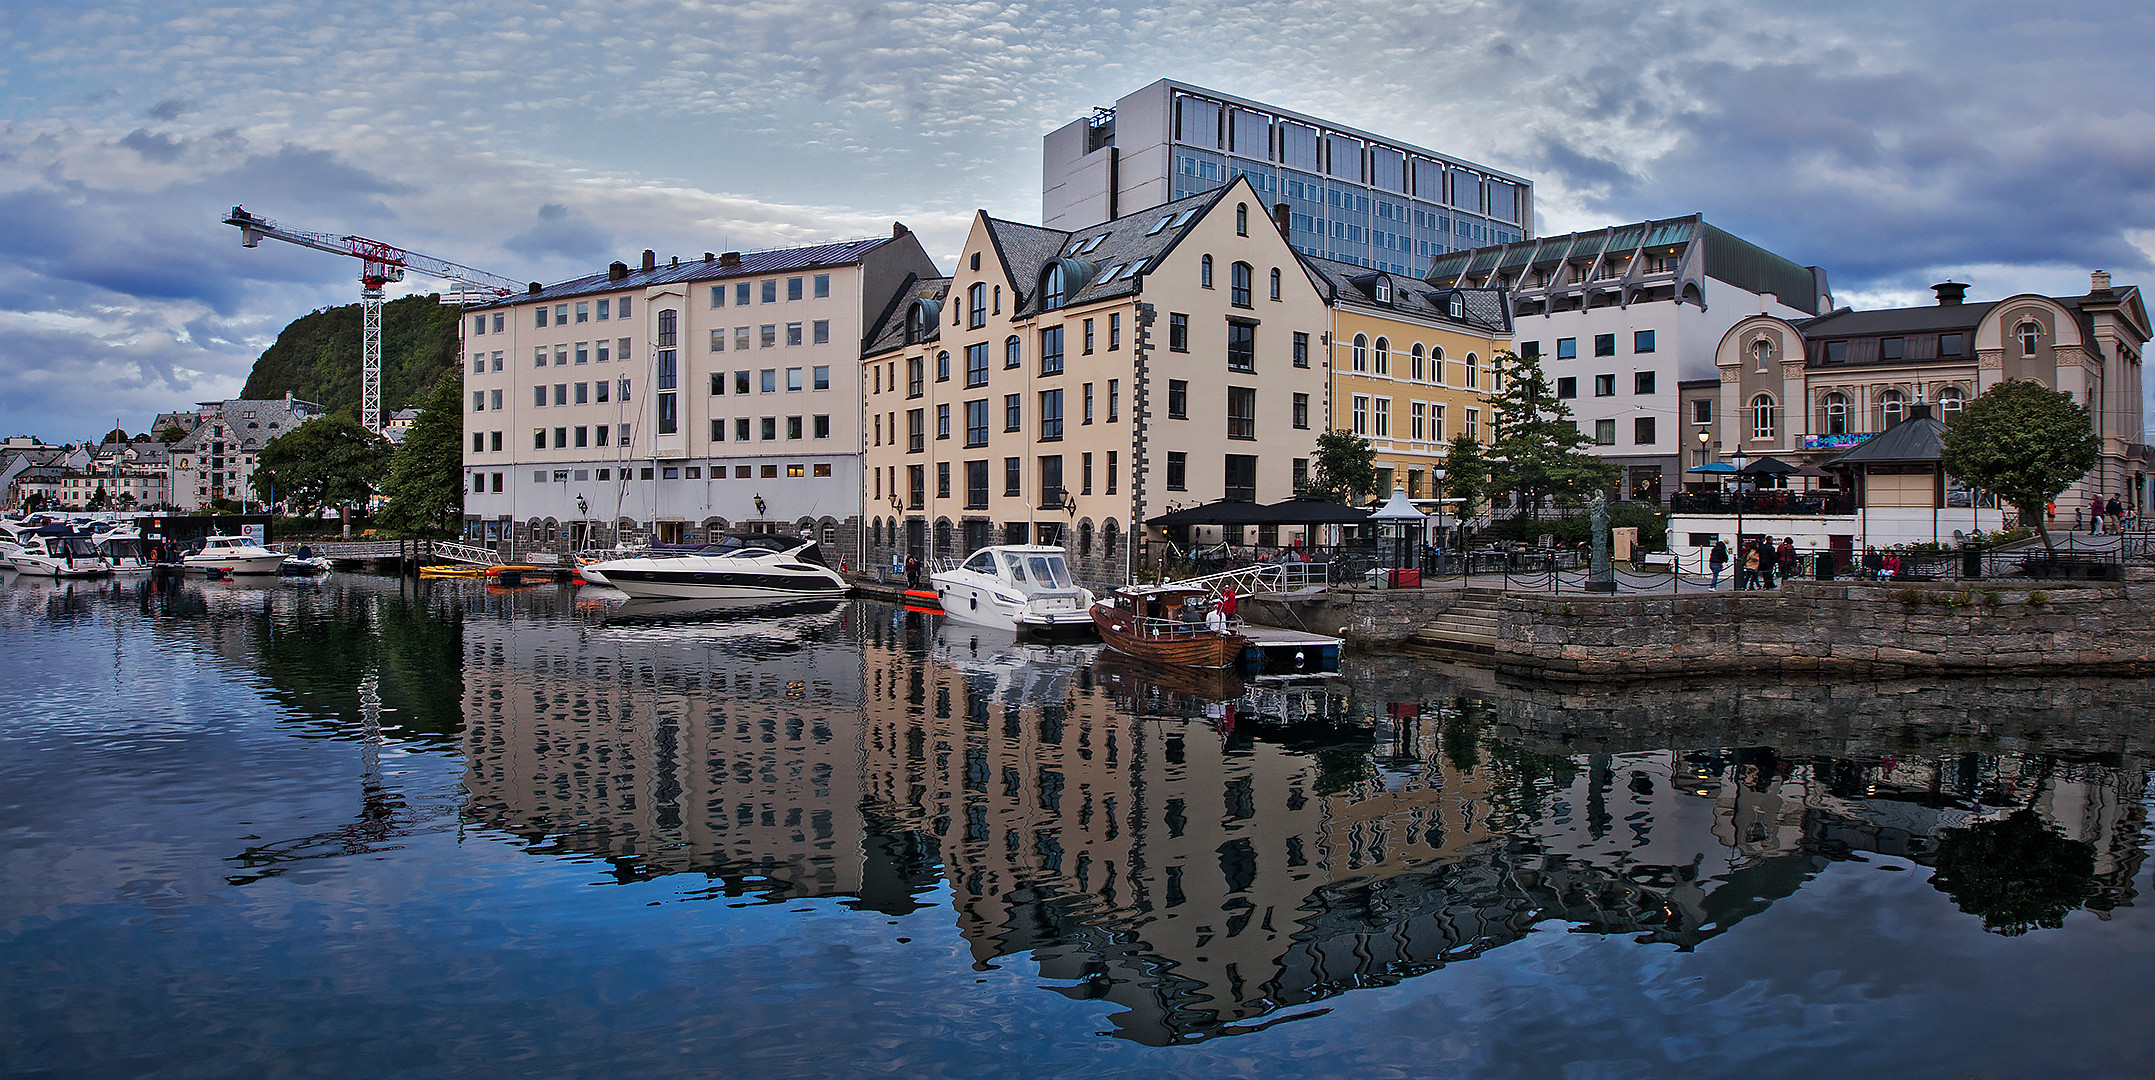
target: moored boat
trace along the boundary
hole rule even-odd
[[[993,545],[976,550],[959,565],[935,572],[929,577],[943,612],[953,620],[1001,628],[1047,632],[1088,629],[1093,621],[1087,612],[1094,600],[1093,593],[1073,583],[1062,547],[1033,545]]]
[[[1117,651],[1152,663],[1203,668],[1222,668],[1234,665],[1249,642],[1222,618],[1209,610],[1209,595],[1204,589],[1165,587],[1126,589],[1111,600],[1093,604],[1089,613],[1105,645]]]
[[[286,558],[285,554],[259,546],[244,536],[228,535],[214,535],[205,538],[201,548],[182,557],[181,563],[190,568],[210,570],[224,570],[234,574],[276,574]]]
[[[840,575],[825,564],[815,541],[773,534],[728,536],[692,553],[676,555],[662,554],[605,561],[583,569],[587,577],[595,570],[604,582],[633,597],[657,599],[704,599],[813,597],[841,597],[850,587]]]
[[[99,576],[112,572],[109,562],[98,553],[96,543],[89,533],[54,523],[16,532],[5,548],[6,559],[20,573],[31,576],[70,578]]]

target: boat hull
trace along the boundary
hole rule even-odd
[[[1091,608],[1090,615],[1103,642],[1116,651],[1151,663],[1200,668],[1224,668],[1232,665],[1240,656],[1247,641],[1239,635],[1197,627],[1168,626],[1147,629],[1133,612],[1103,604],[1096,604]]]
[[[819,576],[713,571],[683,571],[638,569],[613,566],[601,571],[606,583],[634,598],[657,599],[773,599],[835,597],[843,596],[848,589],[843,581]]]
[[[71,565],[44,557],[17,555],[11,560],[11,565],[21,574],[28,576],[59,578],[84,578],[100,576],[110,573],[112,569],[101,561],[92,564],[79,562]]]
[[[234,574],[277,574],[287,556],[273,552],[263,556],[237,556],[191,555],[182,559],[183,565],[196,570],[227,570]]]

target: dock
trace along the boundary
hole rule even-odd
[[[1341,638],[1276,627],[1245,624],[1237,629],[1248,642],[1240,662],[1246,675],[1281,674],[1312,674],[1338,671],[1343,642]]]

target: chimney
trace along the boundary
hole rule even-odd
[[[531,295],[539,294],[542,290],[542,284],[536,281],[528,283],[527,293]]]
[[[719,259],[721,267],[738,267],[741,262],[741,253],[737,251],[723,253]]]
[[[624,262],[616,261],[610,264],[608,271],[608,281],[620,281],[625,279],[628,273],[628,267]]]
[[[909,230],[900,222],[894,222],[893,226],[892,235],[892,239],[899,239],[909,235]]]
[[[676,268],[679,264],[679,256],[671,256],[669,265]]]
[[[2096,270],[2091,273],[2091,294],[2108,294],[2111,289],[2111,275],[2105,270]]]
[[[714,261],[715,257],[715,253],[707,252],[703,253],[703,261],[708,262]]]
[[[1285,202],[1278,202],[1272,208],[1272,215],[1274,225],[1284,239],[1289,236],[1291,206]]]
[[[649,272],[655,270],[656,266],[656,260],[655,251],[651,249],[645,249],[642,253],[641,265],[642,271]]]
[[[1917,402],[1908,406],[1906,420],[1932,419],[1932,404],[1925,402]]]
[[[1948,281],[1937,284],[1932,287],[1937,298],[1937,305],[1942,306],[1957,306],[1963,304],[1968,285]]]

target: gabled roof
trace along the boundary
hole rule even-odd
[[[616,280],[606,271],[542,287],[539,291],[513,294],[491,304],[476,306],[473,310],[602,293],[644,288],[652,285],[722,279],[854,264],[878,247],[893,242],[895,237],[874,237],[803,247],[739,253],[737,263],[729,263],[719,257],[659,265],[647,271],[638,266],[629,266],[626,275]]]
[[[908,344],[905,339],[906,318],[915,301],[926,301],[939,306],[946,300],[952,279],[947,277],[925,278],[909,274],[906,282],[895,294],[891,303],[879,317],[867,336],[862,356],[870,356],[902,348]],[[942,319],[938,317],[932,320],[926,341],[940,340]]]
[[[1927,414],[1927,407],[1917,405],[1925,413],[1907,418],[1865,441],[1854,448],[1824,463],[1828,466],[1855,466],[1903,463],[1937,463],[1941,458],[1945,424]]]
[[[1381,310],[1390,309],[1410,317],[1451,322],[1493,335],[1508,335],[1512,325],[1503,289],[1434,289],[1412,276],[1369,270],[1358,265],[1300,254],[1300,258],[1330,305],[1343,301]],[[1374,300],[1373,285],[1379,277],[1391,281],[1393,300],[1388,304]],[[1462,317],[1450,316],[1450,298],[1456,294],[1462,301]]]
[[[1929,305],[1905,308],[1864,310],[1843,309],[1793,323],[1807,340],[1878,335],[1899,332],[1934,332],[1958,329],[1971,331],[1994,306],[1996,302],[1978,302],[1953,305]]]
[[[1239,182],[1126,215],[1116,220],[1066,232],[989,218],[985,223],[1019,290],[1015,313],[1020,318],[1038,314],[1039,277],[1053,259],[1068,259],[1084,280],[1066,298],[1063,307],[1080,306],[1139,292],[1142,273],[1157,267],[1196,223],[1233,190],[1249,190]],[[1260,218],[1265,214],[1261,198],[1249,199]],[[1129,273],[1130,264],[1142,258],[1144,266],[1139,274]],[[1124,268],[1110,278],[1109,270]]]

